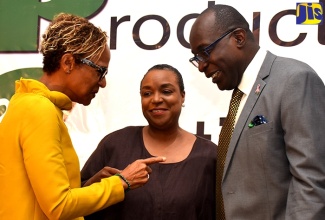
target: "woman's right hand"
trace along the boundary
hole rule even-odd
[[[130,164],[123,170],[120,173],[126,180],[130,185],[130,189],[135,189],[144,185],[149,179],[149,175],[152,171],[150,167],[148,166],[155,163],[163,162],[167,159],[164,157],[150,157],[152,158],[141,159],[137,160]],[[128,189],[128,186],[126,182],[121,178],[121,180],[123,184],[124,189]]]

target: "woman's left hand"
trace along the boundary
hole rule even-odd
[[[85,183],[83,186],[88,186],[96,182],[100,182],[102,178],[104,178],[109,177],[121,172],[121,170],[118,170],[118,169],[106,166],[103,169],[98,172],[92,177],[87,181]]]

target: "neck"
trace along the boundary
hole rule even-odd
[[[40,79],[39,81],[43,83],[50,91],[56,91],[60,92],[65,93],[65,87],[64,87],[62,82],[60,78],[55,74],[47,75],[49,74],[44,73]]]
[[[160,142],[170,142],[170,140],[174,140],[179,136],[180,136],[183,131],[183,129],[178,126],[173,127],[175,128],[163,129],[157,129],[149,125],[145,127],[144,128],[144,132],[147,134],[148,138],[156,140]]]
[[[149,125],[149,126],[144,127],[143,132],[143,136],[146,146],[153,146],[157,149],[167,149],[176,147],[173,145],[176,145],[183,140],[184,134],[184,130],[177,126],[173,128],[164,129],[164,130],[157,129]]]
[[[149,126],[145,126],[143,130],[143,138],[145,147],[151,155],[160,156],[167,156],[165,163],[169,163],[178,162],[184,160],[189,155],[196,139],[194,135],[184,130],[178,126],[171,128],[167,130],[158,130],[153,128]]]

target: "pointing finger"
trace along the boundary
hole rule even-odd
[[[158,156],[159,157],[154,157],[143,159],[142,162],[148,165],[151,164],[162,162],[166,161],[166,157]]]

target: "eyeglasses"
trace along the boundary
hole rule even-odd
[[[99,77],[99,81],[101,81],[106,75],[108,71],[107,67],[104,67],[97,65],[91,61],[85,58],[81,59],[80,58],[80,62],[82,62],[82,63],[87,65],[95,69],[99,74],[98,73]]]
[[[235,28],[228,31],[222,35],[212,43],[206,47],[196,54],[195,55],[194,57],[189,59],[189,60],[194,66],[198,68],[199,66],[199,62],[205,62],[209,59],[210,55],[210,54],[216,45],[218,43],[225,37],[232,32],[238,28]]]

